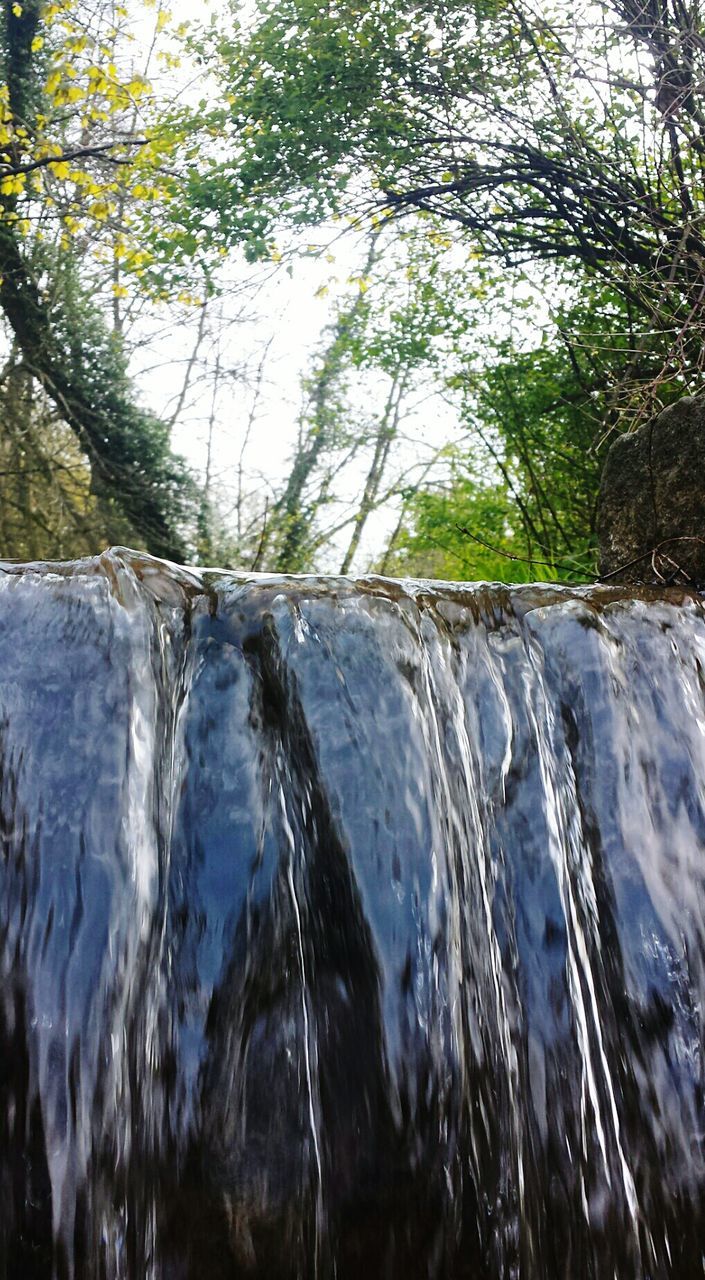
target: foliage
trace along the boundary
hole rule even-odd
[[[462,228],[477,253],[515,269],[531,262],[572,263],[609,286],[653,325],[670,332],[681,367],[700,371],[703,344],[699,326],[705,245],[702,236],[705,119],[697,89],[705,76],[705,54],[696,1],[612,0],[568,6],[560,0],[533,10],[530,0],[448,0],[407,4],[381,0],[362,6],[343,0],[322,8],[312,0],[260,0],[254,19],[219,38],[217,52],[229,95],[230,157],[197,179],[192,190],[200,207],[220,208],[224,233],[246,237],[253,252],[265,252],[277,221],[314,221],[324,214],[363,214],[376,201],[380,217],[414,213]]]
[[[174,178],[167,172],[181,138],[161,124],[154,94],[146,76],[135,70],[128,9],[118,4],[107,13],[101,4],[78,4],[76,0],[5,2],[3,6],[2,43],[3,82],[0,86],[0,194],[3,198],[2,218],[19,236],[53,240],[59,233],[61,246],[68,250],[73,239],[89,244],[99,261],[109,257],[138,278],[146,273],[153,256],[150,250],[130,242],[174,193]],[[156,18],[157,33],[167,28],[167,12],[159,8]]]
[[[189,481],[183,465],[170,453],[168,428],[136,404],[127,376],[119,332],[110,333],[104,318],[81,283],[73,246],[89,247],[99,259],[109,250],[113,269],[112,292],[116,299],[127,292],[118,274],[126,267],[140,275],[150,255],[126,244],[129,217],[123,197],[152,202],[166,193],[144,177],[160,153],[154,141],[140,136],[140,101],[149,89],[143,76],[122,76],[115,61],[119,30],[113,25],[102,35],[90,34],[90,12],[68,0],[47,4],[14,2],[3,5],[2,35],[4,78],[0,93],[0,304],[25,368],[74,434],[91,472],[90,490],[102,513],[102,525],[111,541],[120,530],[158,554],[182,557],[186,554]]]
[[[556,565],[551,567],[551,573],[529,556],[522,529],[517,527],[517,506],[501,479],[490,478],[482,482],[468,473],[466,459],[456,456],[446,483],[439,483],[410,495],[405,510],[405,521],[392,549],[384,558],[383,571],[400,576],[416,576],[451,580],[530,581],[547,577],[562,577]],[[482,530],[483,542],[478,542],[467,536],[466,529]]]
[[[614,431],[635,427],[669,398],[699,387],[705,360],[705,190],[705,118],[697,88],[705,81],[705,52],[696,0],[554,0],[418,0],[335,0],[323,7],[313,0],[222,0],[228,18],[187,32],[157,0],[106,4],[100,0],[2,0],[0,19],[0,306],[8,342],[0,383],[0,493],[8,513],[27,507],[26,530],[5,516],[4,544],[32,555],[126,539],[173,558],[189,555],[287,571],[361,564],[379,510],[393,511],[396,526],[379,566],[405,572],[497,576],[589,576],[594,568],[595,501],[604,449]],[[295,443],[285,477],[248,488],[242,456],[256,429],[263,368],[230,482],[218,460],[216,403],[235,378],[209,320],[222,259],[239,252],[282,273],[308,254],[301,230],[331,218],[365,238],[359,267],[332,284],[326,324],[301,379]],[[163,304],[193,314],[194,344],[169,422],[145,410],[128,375],[128,350],[141,342],[140,312],[155,316]],[[171,447],[170,432],[188,399],[189,378],[209,400],[206,472],[200,491]],[[200,61],[207,91],[198,104],[177,85],[179,57]],[[441,441],[436,419],[449,424]]]
[[[57,558],[72,558],[89,553],[108,539],[92,494],[90,469],[73,432],[63,423],[26,369],[11,356],[0,378],[0,542],[3,556],[30,560],[44,558],[48,553]]]
[[[520,542],[528,560],[589,574],[594,560],[594,512],[602,451],[612,431],[640,425],[659,404],[700,385],[705,357],[705,241],[705,119],[697,87],[705,81],[705,52],[696,0],[601,0],[570,5],[561,0],[534,8],[530,0],[446,0],[408,4],[379,0],[364,6],[340,0],[322,8],[311,0],[260,0],[252,11],[233,3],[230,29],[201,33],[200,54],[216,63],[229,106],[213,117],[230,148],[191,179],[191,209],[207,213],[223,243],[244,242],[252,256],[272,254],[277,229],[336,217],[413,233],[417,241],[407,269],[416,279],[417,324],[405,308],[402,328],[411,361],[424,366],[455,407],[466,433],[463,455],[442,487],[404,497],[399,539],[431,537],[431,513],[468,507],[505,549]],[[392,303],[383,322],[366,308],[364,337],[348,359],[393,364],[399,349],[398,308]],[[528,314],[508,336],[496,314],[531,304],[544,338],[527,341]],[[483,327],[467,298],[484,306],[484,351],[480,352]],[[476,479],[490,458],[491,478]],[[429,563],[438,557],[429,540]]]
[[[655,334],[635,356],[627,307],[610,291],[596,286],[583,289],[577,299],[556,306],[539,335],[526,323],[518,332],[501,333],[502,296],[494,296],[494,328],[479,355],[477,326],[473,345],[466,342],[473,329],[463,321],[464,343],[455,342],[443,360],[446,389],[465,432],[442,484],[434,483],[427,494],[408,494],[392,553],[402,547],[413,548],[414,563],[429,576],[443,549],[452,548],[451,560],[445,557],[445,573],[452,568],[452,557],[484,566],[481,573],[497,573],[498,557],[506,557],[501,578],[525,576],[520,564],[527,562],[529,575],[590,579],[596,570],[596,508],[601,466],[613,427],[621,417],[620,361],[631,362],[634,379],[645,384],[657,374],[663,353]],[[668,385],[660,386],[664,399],[676,398],[685,389],[675,372]],[[447,518],[446,537],[433,532],[432,521],[443,510]],[[424,529],[428,535],[428,565],[423,569]],[[501,498],[500,509],[492,507],[494,490]],[[505,513],[498,525],[497,509]]]
[[[491,360],[481,369],[466,368],[448,378],[451,390],[459,397],[459,416],[467,431],[463,442],[451,453],[446,478],[425,490],[405,494],[404,518],[385,566],[388,572],[393,562],[406,573],[414,571],[430,576],[456,577],[462,569],[465,575],[517,580],[546,577],[587,579],[593,576],[595,555],[595,500],[599,475],[599,456],[596,444],[603,425],[595,419],[590,370],[582,369],[572,348],[548,343],[516,352],[506,340],[497,343]]]

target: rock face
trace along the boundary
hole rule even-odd
[[[601,483],[598,518],[601,577],[624,583],[676,582],[700,586],[705,585],[705,397],[685,398],[664,409],[651,423],[616,440],[608,454]]]

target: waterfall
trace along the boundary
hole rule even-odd
[[[683,591],[656,591],[255,576],[184,570],[120,549],[76,564],[4,566],[0,579],[0,1280],[601,1280],[705,1276],[705,1239],[705,616],[701,598]]]

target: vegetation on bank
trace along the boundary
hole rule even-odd
[[[0,102],[0,306],[4,336],[0,380],[0,554],[24,558],[72,556],[124,541],[168,557],[284,571],[368,569],[453,578],[589,577],[594,571],[596,493],[605,449],[616,432],[632,430],[670,399],[701,389],[705,346],[705,38],[699,0],[603,0],[584,4],[503,0],[318,4],[318,0],[225,0],[206,18],[182,22],[162,4],[3,0]],[[222,355],[220,334],[231,298],[255,308],[262,276],[294,271],[321,232],[357,246],[358,266],[329,290],[327,322],[301,373],[295,435],[286,471],[262,485],[245,467],[245,451],[263,427],[258,407],[268,376],[266,342],[251,368],[234,371]],[[157,327],[163,345],[187,331],[190,344],[168,414],[149,410],[134,358]],[[229,403],[238,377],[239,443],[218,468],[217,398],[226,387]],[[204,448],[185,461],[171,443],[195,397],[207,421]]]

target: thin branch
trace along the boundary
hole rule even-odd
[[[556,561],[550,561],[540,560],[533,557],[526,557],[511,553],[488,542],[461,525],[455,526],[459,532],[485,548],[502,557],[517,562],[525,563],[531,566],[537,565],[565,571],[575,576],[579,573],[575,568]]]

